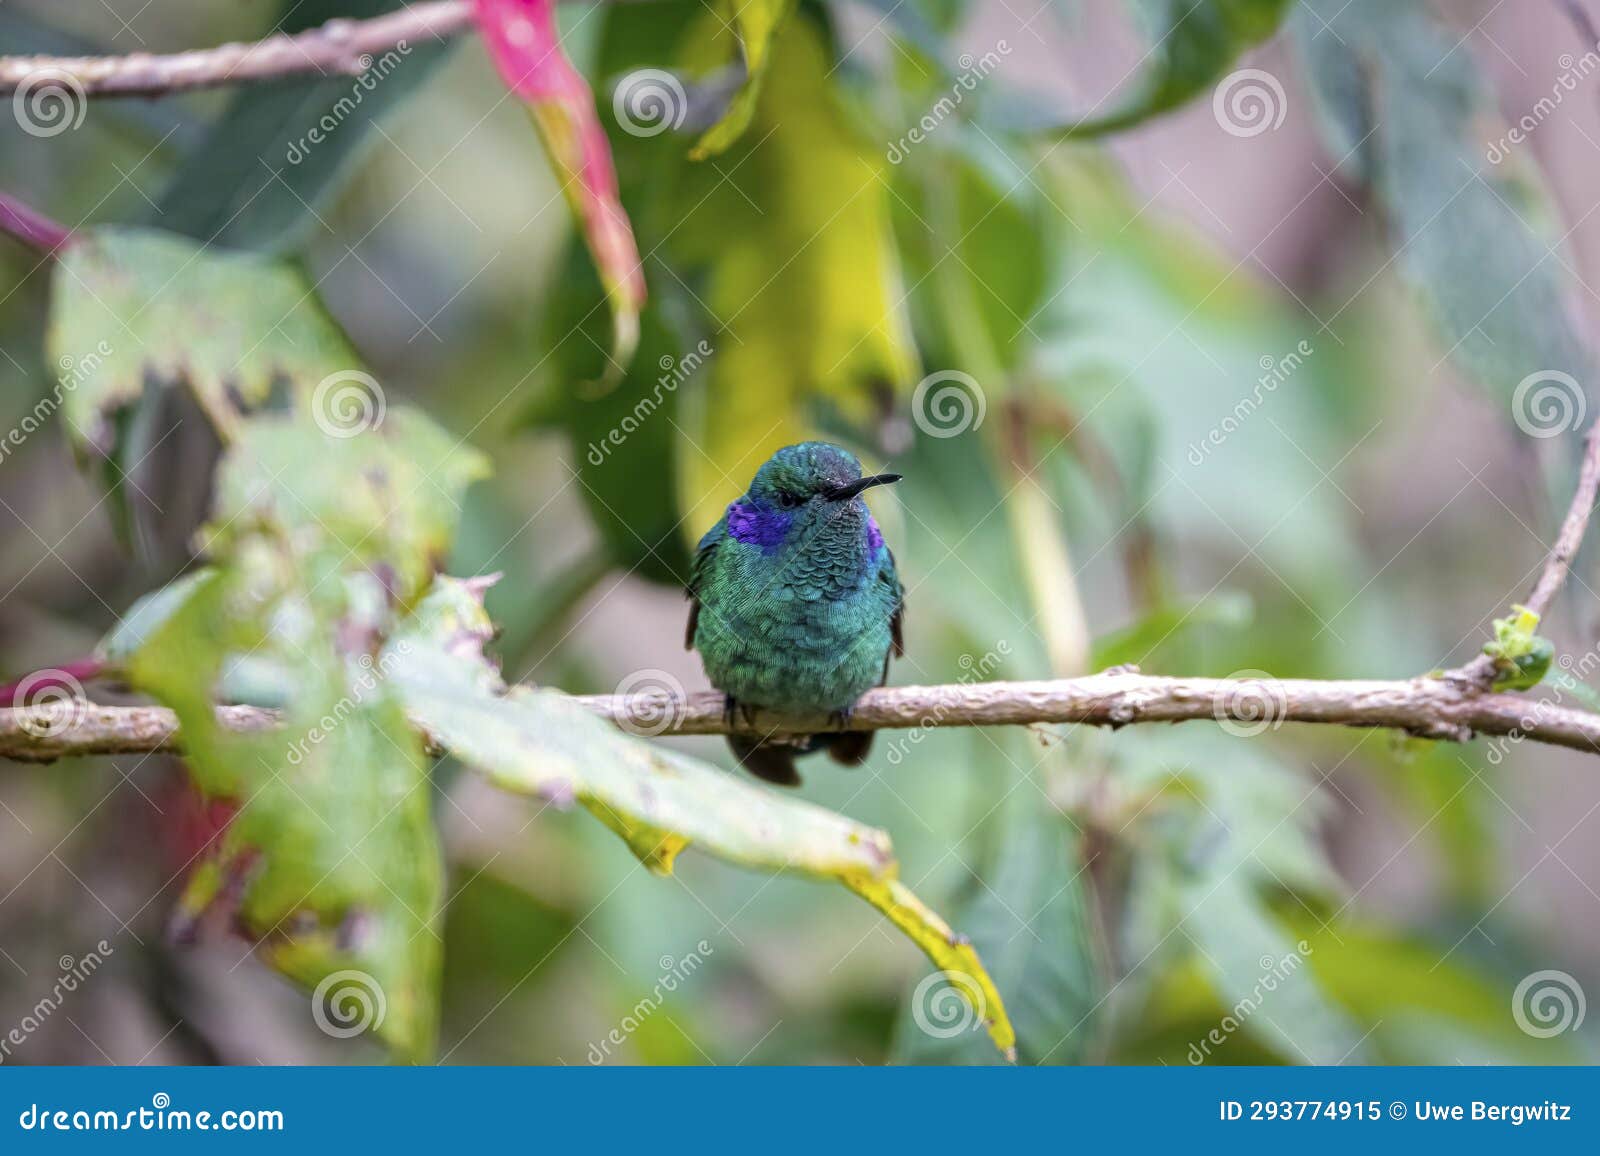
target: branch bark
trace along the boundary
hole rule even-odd
[[[1118,670],[1080,678],[1025,682],[995,682],[885,688],[870,691],[860,701],[849,724],[851,730],[928,729],[944,726],[1079,724],[1117,728],[1133,724],[1210,720],[1249,735],[1274,730],[1286,722],[1396,729],[1430,739],[1465,742],[1477,735],[1506,736],[1600,754],[1600,716],[1521,695],[1478,692],[1436,677],[1397,681],[1341,681],[1162,677]],[[176,718],[166,708],[99,706],[82,702],[0,711],[0,758],[42,763],[66,756],[181,750]],[[770,736],[838,729],[827,717],[781,717],[762,712],[727,723],[721,694],[704,692],[677,699],[661,695],[575,697],[581,706],[627,730],[655,735],[710,735],[736,731]],[[227,726],[256,731],[276,725],[274,712],[237,706],[218,708]]]
[[[1551,551],[1532,590],[1522,604],[1543,618],[1563,585],[1581,548],[1597,497],[1600,493],[1600,420],[1586,434],[1585,449],[1575,493]],[[1466,664],[1447,673],[1445,677],[1464,686],[1484,689],[1491,685],[1498,672],[1495,659],[1481,653]]]
[[[407,45],[452,36],[470,25],[474,15],[471,0],[431,0],[365,20],[337,19],[296,34],[280,34],[252,43],[236,43],[167,55],[137,54],[95,57],[0,56],[0,94],[50,85],[79,97],[158,96],[181,91],[279,78],[306,73],[359,75],[372,65],[371,56]]]

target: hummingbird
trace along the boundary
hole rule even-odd
[[[685,646],[700,653],[709,680],[724,693],[726,718],[758,708],[789,714],[827,714],[844,729],[861,694],[886,682],[890,658],[903,655],[904,592],[893,556],[861,496],[867,489],[901,480],[897,474],[865,475],[855,455],[834,444],[816,441],[781,447],[759,468],[748,488],[698,544],[687,593],[691,603]],[[874,732],[843,729],[825,734],[769,737],[729,734],[728,743],[742,766],[758,777],[780,786],[799,786],[794,757],[824,749],[842,765],[859,765],[868,755]]]

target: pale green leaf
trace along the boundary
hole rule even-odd
[[[1034,131],[1054,130],[1066,138],[1091,138],[1126,130],[1183,105],[1219,81],[1242,53],[1273,35],[1289,10],[1291,0],[1130,0],[1130,5],[1148,30],[1151,47],[1130,94],[1120,98],[1109,111],[1090,115],[1065,125],[1050,124],[1029,106],[1004,117],[1014,127]]]
[[[295,269],[251,255],[216,249],[154,230],[102,226],[79,233],[60,258],[54,281],[47,350],[71,385],[62,402],[70,433],[81,456],[110,457],[115,447],[117,417],[140,399],[147,388],[185,386],[225,437],[236,431],[242,414],[264,406],[293,380],[310,389],[331,373],[358,369],[359,361],[339,328],[321,308],[308,281]]]
[[[396,638],[383,661],[411,719],[436,743],[504,789],[566,805],[577,801],[617,833],[653,872],[670,874],[677,854],[690,845],[742,866],[802,873],[842,883],[879,909],[944,971],[964,978],[957,986],[987,1026],[996,1047],[1011,1057],[1016,1041],[1001,998],[973,948],[893,877],[897,868],[887,834],[617,730],[559,692],[497,687],[480,651],[485,619],[469,590],[446,578],[420,606],[414,624]]]
[[[1423,6],[1376,0],[1309,0],[1293,23],[1335,155],[1371,184],[1387,218],[1399,266],[1423,299],[1440,331],[1440,345],[1496,398],[1511,400],[1519,384],[1535,373],[1569,375],[1584,383],[1592,364],[1568,299],[1570,291],[1542,189],[1523,158],[1495,143],[1494,97],[1470,51]]]

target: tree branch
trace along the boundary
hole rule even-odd
[[[78,96],[157,96],[180,91],[285,77],[303,73],[359,75],[371,67],[373,56],[402,46],[452,36],[471,24],[474,12],[470,0],[430,0],[365,20],[337,19],[296,34],[280,34],[252,43],[237,43],[167,55],[135,54],[95,57],[0,56],[0,94],[49,84]]]
[[[1600,420],[1588,431],[1577,487],[1553,547],[1532,590],[1522,604],[1543,618],[1564,583],[1581,548],[1588,524],[1600,490]],[[1483,689],[1491,685],[1498,672],[1496,661],[1487,654],[1480,654],[1466,664],[1447,673],[1445,677],[1466,686]]]
[[[1477,735],[1508,736],[1600,754],[1600,716],[1519,695],[1477,692],[1435,677],[1398,681],[1342,681],[1153,677],[1129,670],[1116,670],[1086,677],[1032,682],[993,682],[885,688],[867,692],[856,708],[848,727],[863,730],[910,729],[920,731],[943,726],[1078,724],[1115,727],[1134,724],[1211,719],[1238,733],[1257,734],[1290,722],[1398,729],[1424,738],[1463,742]],[[41,763],[65,756],[180,750],[176,719],[165,707],[101,707],[82,702],[0,711],[0,757]],[[760,712],[727,724],[721,694],[702,692],[679,698],[656,695],[575,697],[578,704],[628,730],[653,735],[710,735],[736,731],[778,735],[839,729],[829,718],[782,717]],[[277,724],[274,712],[237,706],[218,708],[225,724],[240,730],[261,730]]]
[[[70,230],[12,196],[0,192],[0,234],[8,235],[46,257],[52,256],[72,239]]]

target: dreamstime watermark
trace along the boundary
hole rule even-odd
[[[41,739],[60,735],[75,728],[84,718],[90,706],[81,681],[69,671],[51,668],[32,672],[14,685],[10,705],[23,711],[17,722],[21,730],[32,737]]]
[[[621,729],[642,737],[655,737],[667,731],[682,721],[687,709],[687,695],[682,682],[668,671],[649,668],[630,673],[620,681],[614,692],[622,704],[622,716],[615,721]]]
[[[13,93],[13,115],[20,127],[29,135],[41,138],[51,138],[80,127],[86,117],[88,101],[84,85],[75,75],[55,67],[43,67],[27,73]]]
[[[343,969],[326,975],[314,988],[311,1005],[313,1020],[321,1031],[334,1038],[350,1038],[368,1030],[376,1031],[386,1019],[387,1001],[383,988],[371,974],[357,969]]]
[[[296,166],[306,159],[315,147],[325,142],[352,113],[361,106],[366,96],[394,71],[411,51],[410,43],[402,38],[394,47],[375,59],[368,53],[359,59],[362,71],[356,78],[349,93],[341,97],[299,138],[287,147],[285,159],[289,165]]]
[[[688,110],[688,97],[682,82],[672,73],[660,69],[646,68],[630,72],[619,80],[613,90],[612,109],[619,126],[631,136],[648,138],[679,129],[684,123]]]
[[[1275,130],[1283,124],[1287,111],[1287,98],[1281,82],[1271,73],[1255,68],[1236,70],[1222,79],[1213,93],[1212,107],[1215,120],[1226,133],[1235,137],[1250,138]]]
[[[715,352],[709,341],[702,339],[691,351],[677,358],[665,354],[657,361],[661,372],[651,393],[640,398],[629,412],[600,439],[589,444],[586,456],[591,465],[598,467],[603,464],[614,448],[619,448],[664,403],[666,395],[672,394],[700,368]]]
[[[1229,676],[1229,685],[1219,689],[1213,697],[1213,716],[1225,732],[1236,737],[1255,737],[1270,729],[1275,731],[1282,725],[1288,710],[1287,695],[1280,681],[1265,671],[1249,669],[1235,672]]]
[[[1526,142],[1531,136],[1563,103],[1566,95],[1575,92],[1580,81],[1585,80],[1600,67],[1600,44],[1577,59],[1570,53],[1563,53],[1556,62],[1561,71],[1552,86],[1549,95],[1542,97],[1500,137],[1488,145],[1485,155],[1490,164],[1498,166],[1506,159],[1514,148]]]
[[[914,990],[911,1001],[912,1018],[920,1030],[933,1038],[944,1039],[956,1037],[974,1029],[988,1019],[987,999],[982,987],[972,975],[962,971],[944,970],[925,976]]]
[[[1274,358],[1269,354],[1262,355],[1258,363],[1262,372],[1250,394],[1238,400],[1230,413],[1208,431],[1200,440],[1189,445],[1187,457],[1192,466],[1200,467],[1213,449],[1220,448],[1231,434],[1237,431],[1264,403],[1266,398],[1292,377],[1315,351],[1311,343],[1303,339],[1285,356]]]
[[[1587,405],[1586,396],[1582,386],[1572,375],[1558,370],[1542,370],[1526,376],[1514,389],[1511,405],[1513,419],[1518,428],[1530,436],[1541,439],[1555,437],[1578,428],[1584,421]]]
[[[107,940],[102,939],[89,951],[79,958],[63,955],[58,962],[60,973],[50,992],[40,999],[27,1014],[0,1039],[0,1063],[11,1057],[14,1049],[20,1047],[64,1004],[66,997],[76,991],[115,951]]]
[[[376,662],[367,654],[362,654],[357,661],[359,672],[352,681],[350,690],[301,737],[290,744],[287,760],[291,765],[299,766],[315,747],[319,745],[351,715],[356,711],[412,650],[410,640],[402,639],[391,648],[386,648]]]
[[[1007,40],[999,39],[994,48],[975,58],[971,53],[963,53],[958,60],[961,71],[946,94],[939,98],[907,133],[889,144],[885,156],[893,166],[904,160],[912,148],[926,140],[964,101],[967,94],[973,92],[979,83],[999,67],[1001,59],[1010,55],[1011,50]]]
[[[954,704],[941,701],[918,721],[918,725],[908,729],[888,746],[886,757],[890,765],[898,766],[910,751],[924,740],[928,732],[938,727]],[[957,661],[963,672],[955,681],[960,685],[988,680],[1001,665],[1004,658],[1012,654],[1008,640],[1001,640],[979,659],[963,653]]]
[[[598,1043],[591,1043],[587,1055],[590,1065],[599,1065],[609,1058],[614,1047],[621,1047],[642,1024],[661,1007],[667,995],[676,991],[678,986],[698,970],[714,950],[707,940],[701,939],[689,953],[678,960],[668,954],[659,960],[660,975],[650,993],[641,998],[614,1028]]]
[[[369,373],[352,369],[337,372],[326,377],[314,388],[311,399],[311,414],[318,428],[326,435],[340,439],[352,438],[380,426],[386,413],[386,398],[380,383]]]
[[[1582,987],[1573,975],[1559,970],[1547,969],[1534,972],[1524,977],[1514,990],[1511,1003],[1512,1016],[1517,1025],[1525,1034],[1537,1038],[1550,1038],[1580,1028],[1586,1016],[1586,998]]]
[[[1240,998],[1215,1026],[1199,1041],[1190,1045],[1187,1057],[1191,1065],[1199,1065],[1211,1056],[1213,1049],[1222,1045],[1260,1008],[1266,997],[1274,992],[1298,970],[1313,950],[1308,942],[1302,939],[1295,946],[1295,950],[1281,957],[1262,956],[1258,962],[1262,972],[1251,992]]]
[[[953,437],[980,427],[986,415],[986,395],[976,379],[962,371],[944,370],[927,375],[915,388],[911,404],[913,420],[922,433],[941,439]]]
[[[25,443],[28,437],[46,424],[64,403],[66,395],[73,392],[98,369],[113,352],[113,347],[102,339],[91,352],[78,358],[64,354],[59,360],[57,378],[49,394],[41,398],[0,440],[0,462]]]
[[[219,1112],[171,1108],[173,1098],[163,1091],[152,1095],[150,1105],[123,1111],[85,1108],[59,1109],[33,1102],[19,1113],[18,1126],[25,1131],[92,1132],[285,1131],[284,1112],[276,1109],[225,1109]]]

